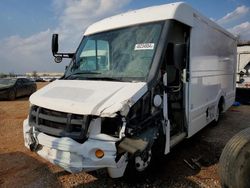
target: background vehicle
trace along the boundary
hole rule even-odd
[[[37,77],[36,79],[35,77],[35,82],[46,82],[43,78]]]
[[[237,134],[232,138],[229,141],[224,148],[220,158],[219,167],[220,174],[222,187],[229,188],[249,188],[250,186],[250,132],[250,128],[246,128],[248,129],[243,130]]]
[[[250,103],[250,42],[246,43],[239,43],[237,49],[237,75],[236,94],[236,100],[243,103]]]
[[[36,83],[31,81],[31,80],[24,78],[3,78],[5,79],[0,79],[0,98],[4,98],[6,99],[13,100],[17,97],[25,96],[30,95],[35,92],[37,88]]]
[[[170,152],[171,148],[184,139],[192,136],[211,122],[218,122],[221,113],[227,110],[233,103],[235,98],[236,64],[236,41],[235,37],[209,19],[203,16],[185,3],[176,3],[152,7],[126,13],[102,20],[92,25],[86,30],[83,38],[75,54],[65,53],[58,53],[58,35],[54,34],[52,40],[52,52],[55,57],[55,62],[59,63],[64,57],[73,58],[63,77],[51,83],[30,97],[31,106],[29,118],[24,121],[23,126],[25,145],[46,159],[70,172],[88,171],[106,167],[110,176],[114,178],[123,176],[124,172],[131,175],[141,175],[149,168],[153,158]]]

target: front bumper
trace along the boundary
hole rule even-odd
[[[8,98],[9,90],[7,89],[3,90],[0,90],[0,98],[3,99]]]
[[[91,137],[86,141],[82,144],[81,144],[70,138],[66,137],[59,138],[47,135],[43,133],[32,130],[28,123],[27,118],[23,123],[23,130],[25,146],[30,149],[31,145],[38,145],[36,152],[42,157],[46,159],[52,163],[57,165],[63,168],[67,171],[75,173],[82,171],[90,171],[102,168],[107,168],[108,172],[111,177],[115,178],[123,176],[125,169],[127,165],[127,154],[123,155],[116,163],[116,156],[117,152],[114,138],[107,135],[101,134],[95,135]],[[95,155],[95,151],[98,149],[102,149],[104,152],[104,157],[98,159]]]

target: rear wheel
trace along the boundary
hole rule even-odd
[[[12,89],[9,91],[8,98],[10,101],[15,100],[16,96],[16,93],[14,89]]]
[[[222,186],[226,188],[249,188],[250,186],[250,132],[250,128],[249,128],[242,131],[237,134],[231,139],[229,141],[226,145],[221,155],[219,165],[219,169],[221,181]]]
[[[217,126],[221,118],[221,116],[223,109],[223,103],[222,98],[219,102],[219,103],[216,110],[215,117],[212,123],[212,125],[216,126],[216,124]]]

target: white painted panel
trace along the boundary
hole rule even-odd
[[[190,137],[213,120],[221,95],[225,98],[225,107],[227,108],[231,106],[234,100],[235,94],[235,80],[236,58],[236,41],[228,36],[226,33],[220,31],[215,28],[210,26],[203,20],[195,17],[194,20],[194,26],[191,31],[190,54],[190,72],[189,95],[189,121],[188,136]],[[209,114],[207,117],[207,111],[209,108]]]

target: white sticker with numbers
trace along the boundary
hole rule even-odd
[[[154,43],[143,43],[139,44],[136,44],[134,50],[153,50],[154,48]]]

